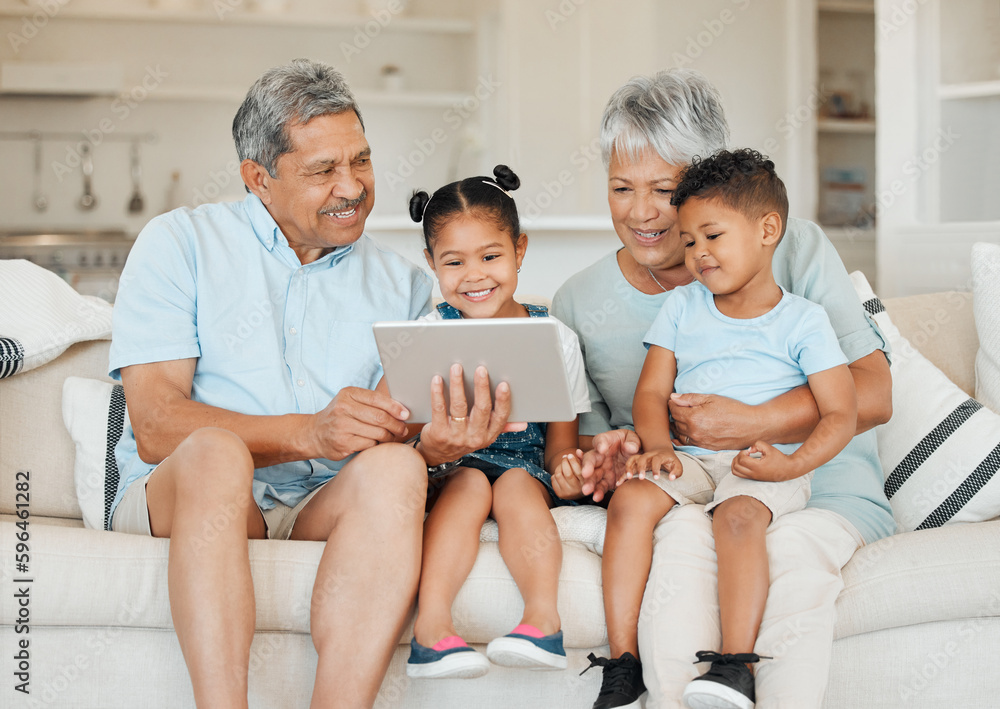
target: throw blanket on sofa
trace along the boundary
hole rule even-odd
[[[74,343],[87,340],[110,339],[112,306],[98,297],[81,295],[56,274],[25,260],[0,260],[0,379],[41,366],[54,359]]]

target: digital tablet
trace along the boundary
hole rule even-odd
[[[482,364],[489,373],[491,395],[500,382],[508,382],[511,392],[511,422],[537,422],[570,421],[576,418],[570,383],[560,341],[557,321],[549,318],[493,318],[489,319],[392,322],[375,322],[373,330],[390,395],[409,409],[413,424],[431,421],[431,381],[434,375],[443,376],[446,403],[448,399],[449,369],[455,362],[462,366],[467,401],[471,410],[473,402],[473,378],[475,369]]]

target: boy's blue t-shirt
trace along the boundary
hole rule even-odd
[[[674,353],[678,365],[673,389],[679,393],[717,394],[751,405],[761,404],[807,382],[807,376],[847,363],[825,311],[818,305],[782,290],[782,298],[770,311],[758,317],[743,319],[729,317],[718,310],[712,293],[700,281],[674,289],[672,296],[666,300],[644,339],[644,344],[658,346]],[[710,455],[715,452],[695,446],[683,446],[677,449],[693,455]],[[776,444],[777,448],[787,454],[797,449],[800,444]]]
[[[641,340],[672,292],[645,294],[633,287],[623,276],[613,252],[567,280],[554,296],[551,312],[577,333],[586,364],[592,411],[580,416],[580,435],[592,435],[612,429],[632,428],[632,399],[646,353]],[[879,350],[889,353],[888,343],[862,306],[839,255],[818,226],[806,220],[789,218],[785,236],[776,249],[772,265],[775,281],[786,290],[823,306],[849,363]],[[868,544],[894,532],[895,526],[883,489],[883,478],[874,430],[856,436],[840,454],[816,471],[808,506],[834,511],[851,522]]]

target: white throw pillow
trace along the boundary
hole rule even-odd
[[[63,388],[63,421],[75,445],[74,481],[85,527],[93,529],[109,529],[109,512],[119,484],[119,472],[114,453],[115,447],[121,437],[126,413],[123,386],[98,380],[67,376]]]
[[[1000,416],[971,398],[917,351],[899,332],[861,272],[853,272],[851,277],[864,307],[883,331],[892,349],[891,360],[893,416],[889,422],[877,428],[878,452],[885,478],[885,488],[899,531],[909,531],[940,526],[944,524],[988,520],[1000,515],[1000,431]]]
[[[87,340],[110,339],[112,323],[112,305],[96,297],[81,295],[56,274],[28,261],[16,260],[0,260],[0,302],[4,303],[0,311],[0,378],[11,376],[40,366],[56,358],[73,343]]]
[[[972,249],[973,299],[974,315],[980,346],[976,359],[976,398],[995,412],[1000,413],[1000,245],[988,243],[975,243]]]

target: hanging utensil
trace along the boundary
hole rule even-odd
[[[83,210],[88,211],[94,209],[97,204],[97,199],[92,190],[93,163],[91,149],[89,143],[82,143],[80,147],[83,178],[83,192],[78,201],[78,207]]]
[[[31,138],[33,142],[34,154],[33,187],[33,194],[32,198],[33,208],[39,212],[46,212],[48,205],[48,200],[41,187],[43,167],[42,162],[42,139],[40,133],[33,131]]]
[[[136,214],[141,213],[144,209],[144,198],[141,192],[140,184],[141,178],[141,171],[139,147],[139,142],[133,139],[130,149],[130,169],[132,184],[132,193],[128,203],[127,210],[129,214]]]

